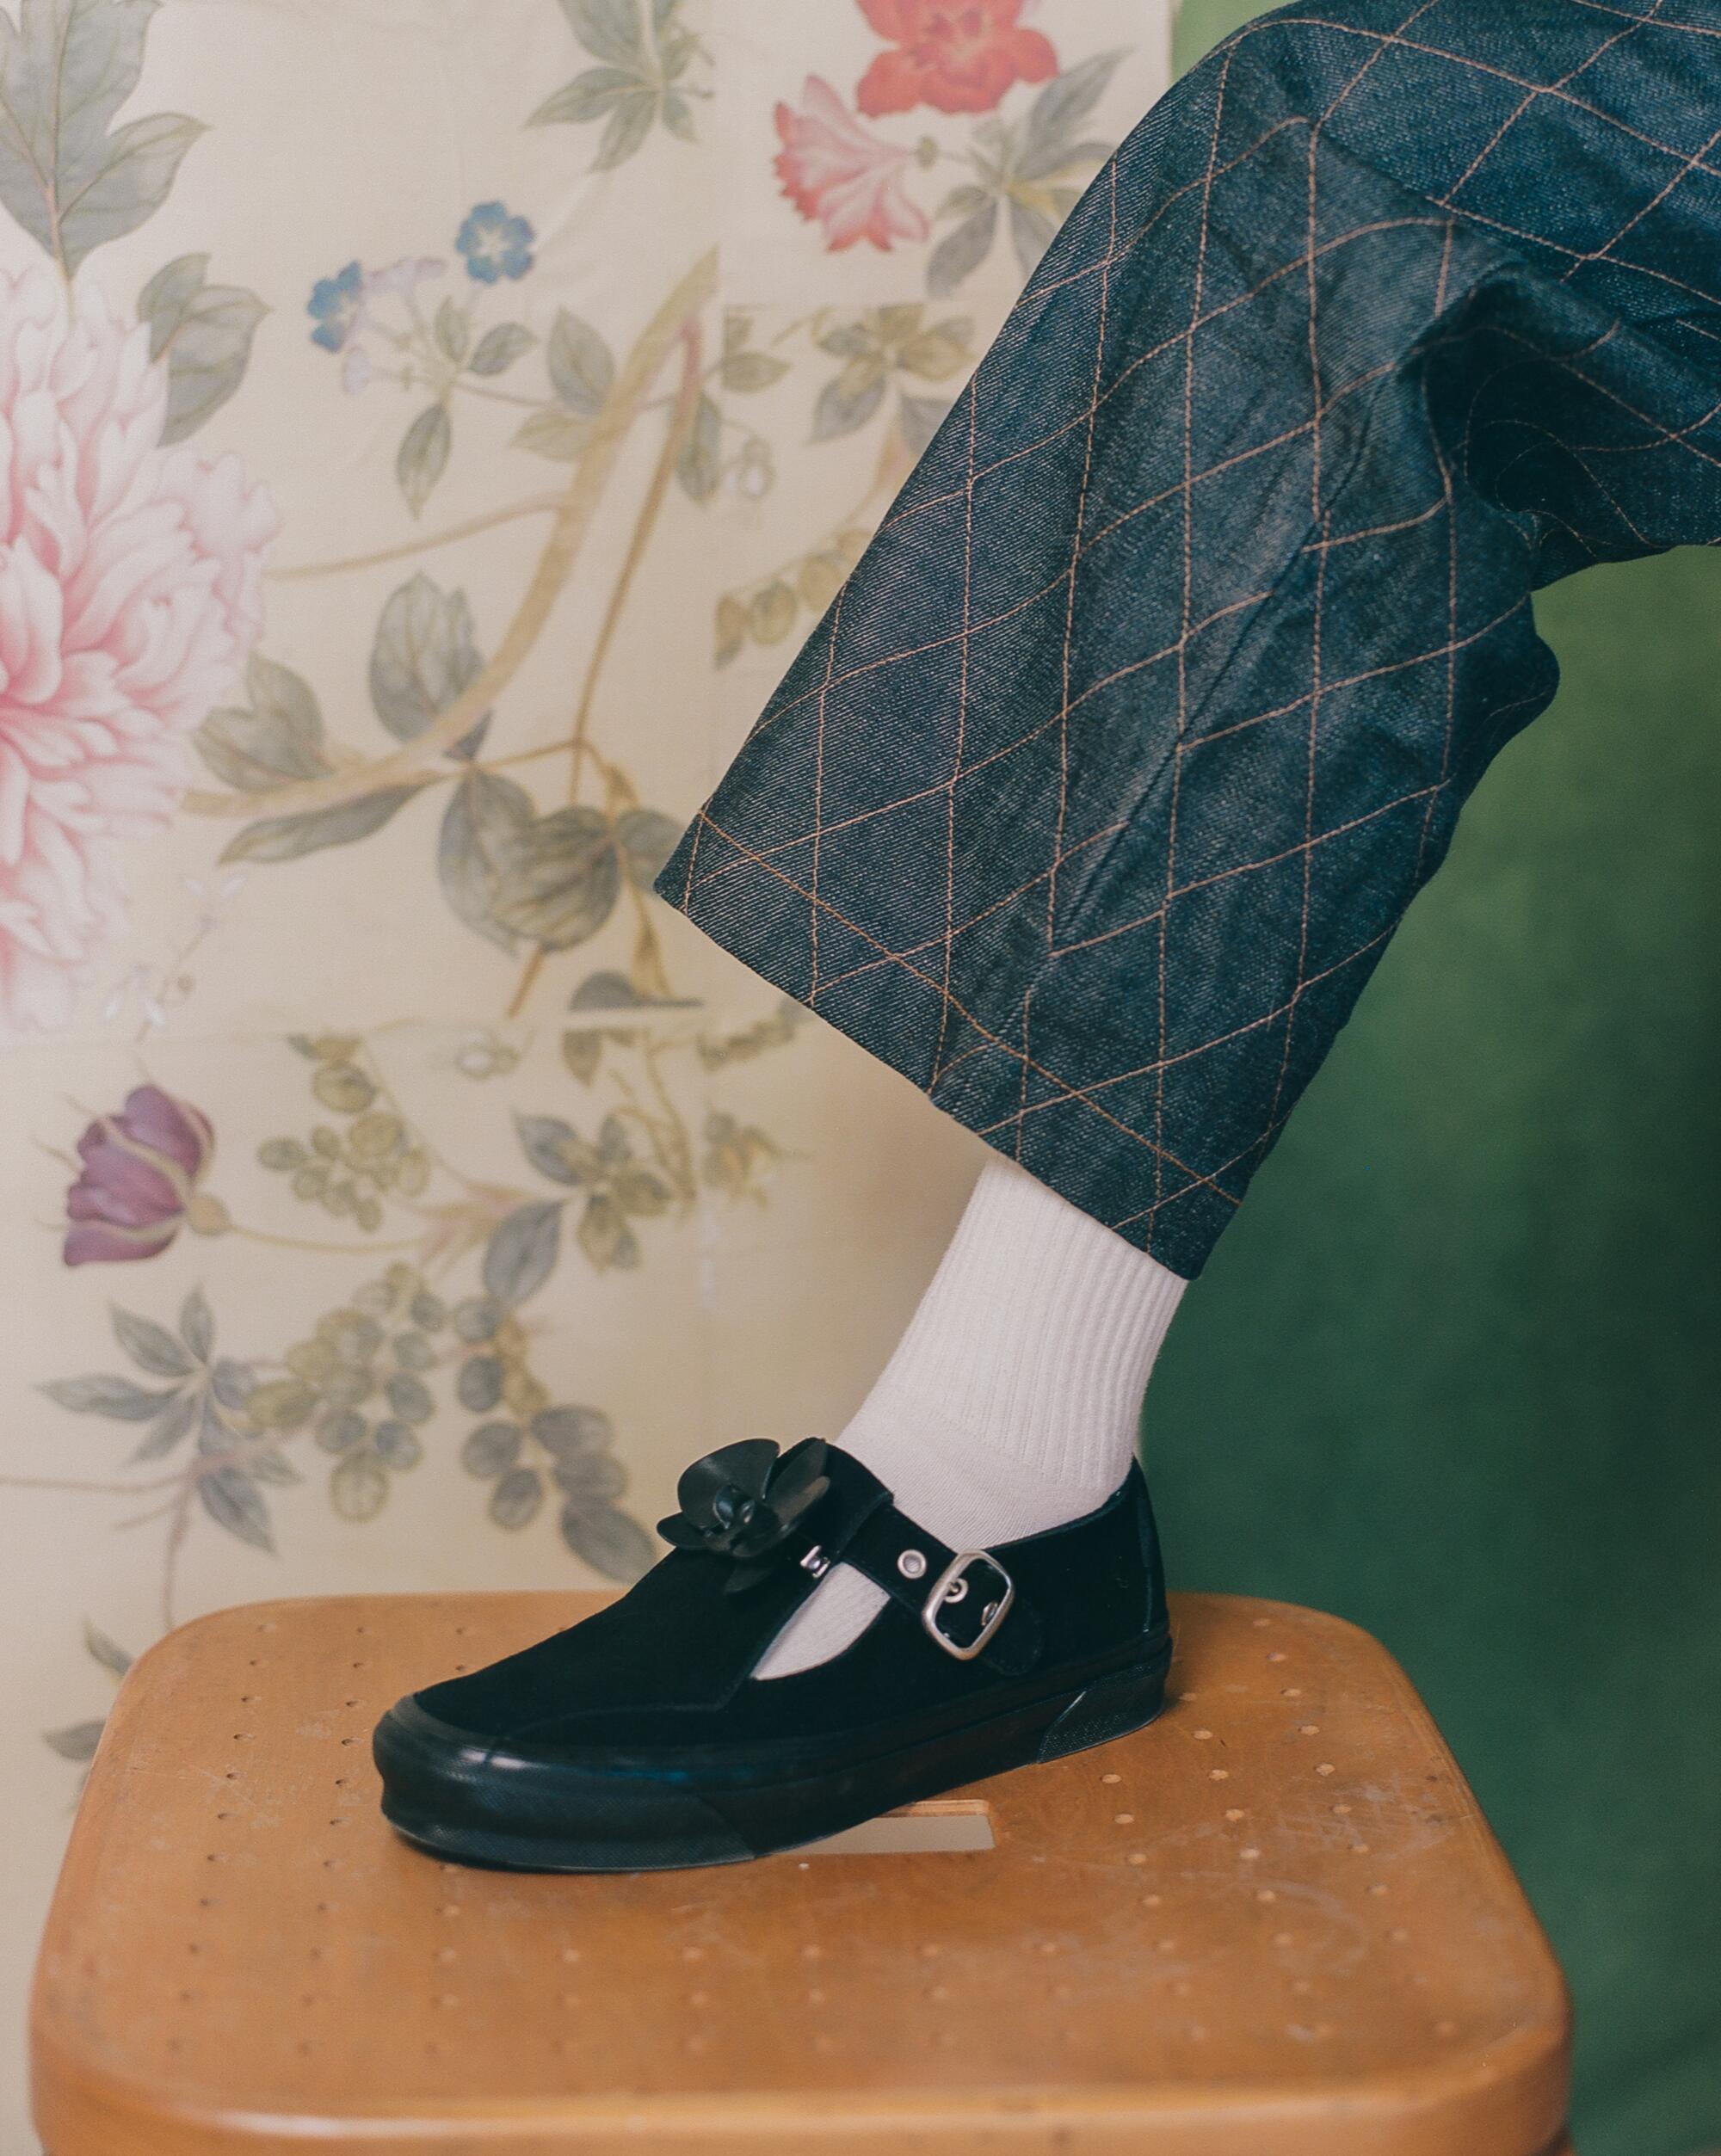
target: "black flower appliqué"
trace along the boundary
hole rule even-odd
[[[788,1544],[830,1485],[824,1471],[828,1450],[821,1439],[809,1438],[782,1452],[774,1439],[756,1438],[738,1441],[700,1459],[685,1470],[676,1486],[680,1510],[659,1522],[657,1532],[675,1548],[700,1550],[736,1560],[737,1568],[730,1586],[738,1588],[762,1576]]]

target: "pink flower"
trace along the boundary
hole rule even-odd
[[[809,76],[799,112],[780,102],[775,108],[775,125],[784,147],[774,162],[786,193],[804,218],[823,224],[830,249],[842,249],[863,237],[880,249],[889,250],[895,237],[919,241],[928,237],[928,219],[902,189],[903,169],[913,162],[914,153],[874,138],[860,127],[826,80]]]
[[[126,921],[119,842],[157,832],[175,811],[190,773],[187,736],[235,688],[262,626],[261,558],[276,521],[266,491],[246,484],[236,456],[207,463],[184,448],[160,447],[167,386],[163,370],[149,360],[147,330],[114,319],[97,290],[81,285],[70,300],[44,266],[14,279],[0,273],[0,1023],[22,1031],[65,1025],[83,971]]]
[[[77,1143],[82,1170],[68,1194],[65,1264],[127,1261],[151,1258],[166,1248],[184,1224],[205,1234],[222,1232],[230,1223],[219,1200],[197,1189],[215,1149],[213,1128],[199,1111],[151,1084],[132,1090],[119,1115],[93,1120]]]
[[[1055,51],[1044,34],[1019,26],[1023,0],[859,0],[870,27],[897,47],[875,58],[858,88],[859,109],[872,117],[904,111],[923,102],[947,114],[992,111],[1018,79],[1033,83],[1049,80],[1058,71]]]

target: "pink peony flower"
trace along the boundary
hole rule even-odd
[[[880,249],[889,250],[895,237],[919,241],[928,237],[928,219],[902,189],[903,169],[913,162],[914,153],[874,138],[862,129],[827,81],[809,76],[799,112],[780,102],[775,108],[775,125],[784,147],[774,162],[786,193],[805,219],[823,224],[830,249],[842,249],[863,237]]]
[[[1017,81],[1044,83],[1058,71],[1055,51],[1045,35],[1019,24],[1023,0],[860,0],[861,10],[874,30],[896,48],[875,58],[858,88],[857,104],[869,116],[906,111],[922,102],[947,114],[992,111]]]
[[[0,272],[0,1023],[22,1031],[65,1025],[83,971],[126,921],[118,842],[157,832],[175,811],[190,773],[187,736],[235,689],[262,625],[262,555],[277,525],[266,490],[247,485],[236,456],[208,464],[184,448],[160,447],[167,387],[164,371],[149,360],[147,330],[114,318],[97,289],[81,285],[70,299],[44,266],[12,279]]]
[[[82,1168],[66,1198],[65,1265],[146,1260],[165,1249],[185,1224],[203,1234],[219,1233],[230,1224],[225,1206],[197,1186],[214,1153],[213,1129],[198,1110],[151,1084],[128,1093],[120,1113],[92,1121],[77,1143]]]

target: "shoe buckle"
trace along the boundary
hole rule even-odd
[[[922,1625],[934,1641],[947,1654],[961,1662],[978,1658],[990,1642],[1013,1605],[1015,1589],[1009,1574],[990,1551],[972,1549],[958,1552],[935,1581],[927,1596],[921,1612]],[[971,1585],[969,1573],[977,1566],[984,1565],[1002,1582],[1002,1592],[986,1605],[980,1630],[966,1645],[952,1637],[939,1623],[941,1609],[966,1599]]]

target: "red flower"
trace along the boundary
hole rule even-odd
[[[906,111],[922,102],[947,114],[993,110],[1016,81],[1045,82],[1058,72],[1058,58],[1046,36],[1018,25],[1023,0],[859,0],[871,28],[898,48],[875,58],[859,86],[857,103],[869,117]]]
[[[83,1167],[66,1199],[68,1229],[63,1256],[66,1265],[133,1260],[153,1256],[167,1247],[184,1223],[202,1233],[219,1233],[229,1223],[220,1202],[196,1187],[213,1154],[214,1138],[210,1124],[198,1111],[151,1084],[133,1089],[118,1116],[102,1117],[90,1124],[77,1145]]]
[[[902,189],[903,169],[913,161],[914,152],[881,141],[860,128],[829,83],[817,77],[807,77],[799,112],[780,102],[775,108],[775,125],[784,147],[774,162],[785,191],[804,218],[823,224],[829,249],[841,250],[863,237],[882,250],[889,250],[894,238],[924,239],[929,231],[926,219]]]

